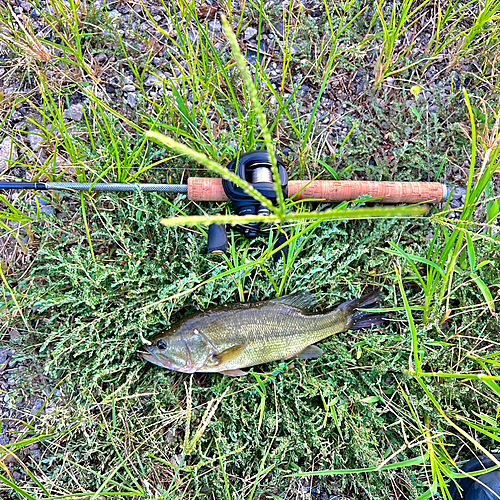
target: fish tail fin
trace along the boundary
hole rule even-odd
[[[384,323],[386,319],[382,313],[371,310],[372,308],[376,308],[379,306],[380,296],[380,291],[376,291],[357,299],[343,303],[339,308],[341,310],[345,310],[347,318],[349,318],[348,329],[352,330],[364,328],[368,328],[375,325],[379,325]]]

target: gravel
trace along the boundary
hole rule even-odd
[[[17,149],[17,145],[13,142],[11,138],[6,136],[0,145],[0,172],[1,172],[9,168],[11,162],[16,160],[18,156]]]
[[[101,64],[106,62],[107,60],[107,56],[104,52],[100,52],[95,56],[95,60],[99,63]]]
[[[50,215],[54,214],[56,210],[55,209],[53,206],[49,205],[44,205],[46,206],[41,207],[40,212],[46,214],[46,215]]]
[[[465,200],[466,193],[466,189],[462,187],[458,186],[456,187],[455,187],[451,196],[452,198],[452,200],[459,200],[463,198]]]
[[[144,82],[144,85],[150,87],[154,87],[160,90],[163,86],[163,82],[166,78],[166,74],[160,71],[155,71],[154,73],[150,73]]]
[[[255,50],[251,49],[247,49],[245,56],[246,59],[249,64],[254,65],[256,64],[257,60],[257,53]],[[260,53],[259,56],[259,62],[262,62],[263,58],[263,57]]]
[[[284,28],[282,23],[277,23],[273,24],[274,31],[277,32],[278,36],[282,37],[283,35],[283,30]]]
[[[131,107],[131,108],[135,108],[136,104],[136,95],[133,93],[129,93],[127,96],[127,105]]]
[[[253,38],[258,34],[258,30],[252,27],[247,27],[244,32],[244,36],[246,40],[249,40]]]
[[[38,128],[32,128],[28,130],[28,139],[30,146],[33,151],[35,151],[41,148],[43,139],[42,131]]]
[[[12,352],[8,349],[3,348],[1,349],[0,350],[0,365],[3,365],[12,354]]]
[[[63,114],[63,118],[65,122],[71,121],[71,120],[79,122],[83,119],[83,106],[80,104],[72,104],[68,109],[64,110]]]

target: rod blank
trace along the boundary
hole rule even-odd
[[[54,182],[45,183],[47,189],[61,190],[78,191],[97,191],[120,192],[140,191],[147,192],[160,192],[183,193],[187,193],[188,189],[187,185],[171,184],[137,184],[115,183],[76,183]]]
[[[0,190],[21,190],[25,189],[42,190],[86,191],[128,192],[134,191],[153,192],[184,193],[188,193],[188,186],[179,184],[138,184],[116,183],[94,183],[64,182],[37,182],[33,183],[27,182],[5,182],[0,184]]]

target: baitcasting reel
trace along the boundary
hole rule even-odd
[[[229,170],[236,173],[241,179],[245,180],[275,205],[277,197],[274,187],[270,159],[266,150],[258,150],[245,153],[232,161],[228,166]],[[238,186],[234,186],[231,182],[224,180],[222,182],[225,194],[231,200],[236,214],[241,216],[254,214],[263,215],[269,215],[270,211],[251,196],[247,194]],[[218,255],[226,252],[228,247],[226,226],[212,223],[209,227],[208,240],[208,251],[213,254]],[[247,238],[252,239],[269,230],[264,223],[254,222],[243,225],[237,225],[233,228]],[[277,162],[280,180],[280,185],[285,199],[288,193],[288,176],[281,158],[277,155]],[[287,239],[281,234],[276,245],[281,246]],[[275,257],[280,257],[283,252],[278,252]]]

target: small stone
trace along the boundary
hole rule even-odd
[[[246,40],[249,40],[256,36],[258,32],[258,30],[252,27],[247,27],[244,32],[244,36]]]
[[[28,131],[28,140],[30,144],[31,149],[34,151],[38,150],[42,145],[43,144],[41,144],[44,139],[44,138],[40,129],[38,128],[33,128]]]
[[[51,203],[44,199],[45,198],[39,197],[37,196],[33,202],[32,203],[31,202],[32,206],[36,206],[38,201],[38,204],[41,206],[49,205]]]
[[[251,49],[248,49],[245,56],[248,63],[252,64],[252,65],[256,64],[257,58],[257,52]]]
[[[136,104],[136,97],[135,93],[129,93],[127,97],[127,104],[132,108],[134,108]]]
[[[43,400],[39,398],[37,398],[34,403],[34,405],[30,413],[32,415],[36,414],[41,408],[43,405]]]
[[[456,200],[461,199],[461,198],[466,196],[466,189],[458,186],[459,187],[455,187],[452,194],[452,200]]]
[[[360,94],[364,91],[366,83],[366,80],[362,77],[361,77],[358,82],[356,88],[356,94]]]
[[[135,92],[136,90],[136,89],[135,85],[131,84],[127,84],[121,89],[125,92]]]
[[[65,122],[72,120],[79,122],[83,119],[83,106],[80,104],[72,104],[69,109],[64,110],[63,114],[63,118]]]
[[[18,156],[17,151],[17,146],[9,136],[5,137],[0,145],[0,172],[7,169],[10,166],[11,162],[16,160]]]
[[[210,30],[214,31],[215,32],[220,32],[222,31],[222,27],[220,22],[217,18],[216,20],[211,21],[208,23]]]
[[[5,395],[3,399],[6,404],[10,399],[10,398],[9,394],[5,394]]]
[[[6,349],[0,349],[0,365],[4,364],[7,360],[12,354],[10,350]]]
[[[284,36],[283,35],[283,24],[281,23],[275,23],[273,26],[274,28],[277,32],[280,37]]]
[[[109,11],[108,14],[110,21],[113,22],[117,20],[121,17],[121,14],[116,10],[111,10],[113,11]]]
[[[51,215],[55,213],[55,209],[53,206],[49,205],[41,207],[40,212],[41,212],[47,215]]]
[[[150,73],[145,82],[144,83],[145,86],[154,87],[159,89],[162,88],[163,84],[163,80],[165,79],[165,75],[162,71],[158,71],[154,73]]]
[[[95,60],[99,63],[101,63],[101,64],[107,61],[107,56],[103,51],[95,56]]]

